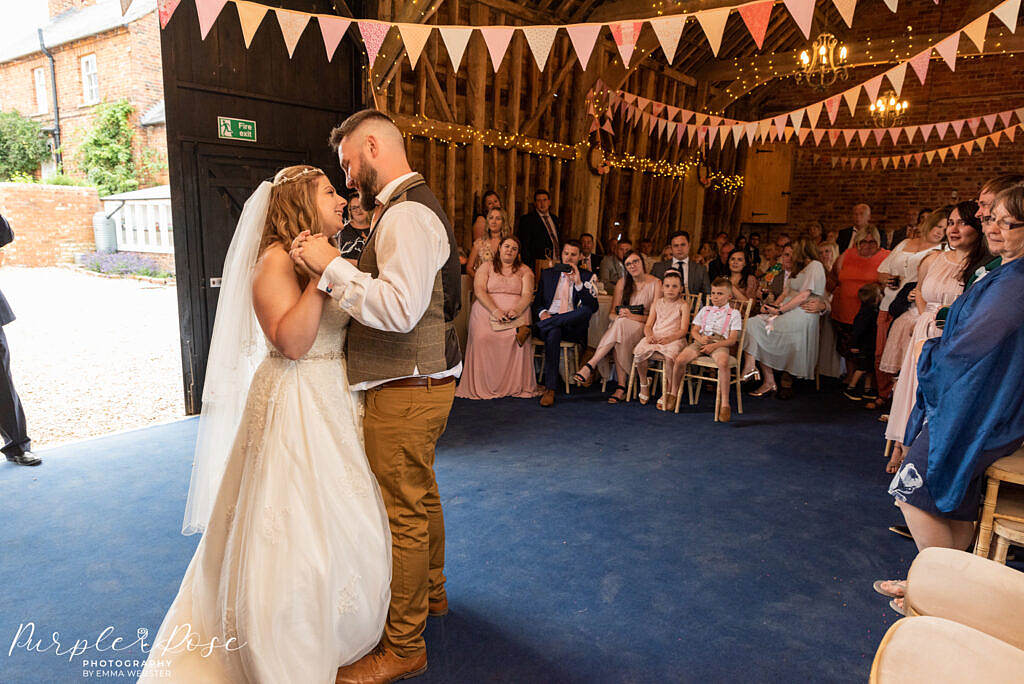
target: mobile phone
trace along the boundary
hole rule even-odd
[[[553,267],[557,272],[566,273],[572,273],[572,267],[566,264],[557,264]]]

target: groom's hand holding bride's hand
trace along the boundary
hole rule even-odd
[[[303,231],[293,241],[290,255],[296,263],[308,269],[314,274],[319,277],[330,263],[334,259],[340,256],[338,249],[331,245],[326,236],[322,234],[312,235],[307,231]]]

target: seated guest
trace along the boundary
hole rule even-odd
[[[534,373],[532,348],[524,345],[525,334],[517,339],[517,326],[523,328],[530,323],[530,308],[534,287],[533,272],[520,260],[518,239],[507,235],[502,241],[497,254],[478,268],[474,280],[475,301],[472,306],[469,321],[468,339],[463,371],[455,396],[470,399],[490,399],[504,397],[533,397],[539,394]]]
[[[626,275],[616,284],[609,316],[611,323],[601,339],[590,361],[583,366],[574,378],[580,385],[588,382],[598,364],[605,360],[601,374],[607,378],[611,374],[605,359],[612,351],[616,376],[616,388],[608,400],[611,405],[624,400],[626,388],[622,383],[626,381],[631,368],[634,348],[643,336],[651,306],[661,293],[661,283],[657,278],[646,273],[642,257],[637,251],[630,251],[624,257]]]
[[[981,223],[977,216],[977,204],[972,200],[959,203],[949,215],[947,238],[951,251],[929,253],[919,266],[914,304],[919,312],[910,343],[905,353],[893,393],[892,405],[886,427],[886,440],[894,442],[892,457],[887,467],[889,473],[895,472],[904,455],[903,440],[908,418],[917,396],[917,364],[922,342],[942,334],[935,324],[938,310],[949,304],[962,293],[966,282],[975,269],[990,260],[982,234]]]
[[[756,275],[769,283],[781,269],[778,265],[780,255],[779,251],[774,243],[768,243],[760,250],[761,258],[759,262],[755,264],[756,270]]]
[[[761,261],[760,246],[761,237],[759,232],[750,232],[745,249],[747,258],[747,262],[755,273]]]
[[[512,234],[512,227],[509,222],[506,212],[500,208],[493,208],[488,211],[486,219],[486,230],[485,235],[475,241],[468,257],[466,271],[473,278],[481,264],[492,262],[498,250],[499,243],[504,238]]]
[[[706,267],[715,257],[717,248],[716,244],[709,242],[703,242],[700,247],[697,254],[694,258],[695,262]]]
[[[728,260],[729,255],[733,250],[733,244],[727,241],[720,246],[718,255],[708,266],[708,272],[709,278],[713,281],[719,277],[728,277],[729,273]]]
[[[650,272],[652,266],[660,260],[656,254],[653,245],[653,241],[649,238],[645,237],[640,240],[640,246],[639,250],[645,262],[645,271]]]
[[[737,345],[742,325],[742,314],[730,306],[729,299],[732,288],[727,278],[719,278],[714,281],[709,298],[711,303],[702,307],[694,319],[691,330],[692,342],[676,356],[668,387],[660,405],[666,411],[674,409],[682,378],[688,364],[702,355],[711,356],[718,368],[718,394],[719,401],[718,418],[720,422],[728,422],[732,416],[729,400],[730,380],[730,350]]]
[[[741,234],[736,238],[734,249],[736,249],[745,252],[747,247],[748,239],[746,236]]]
[[[874,352],[877,339],[878,311],[882,295],[880,286],[874,282],[861,287],[857,294],[862,304],[852,324],[852,332],[850,340],[850,357],[853,361],[854,365],[848,378],[844,395],[854,400],[875,397],[871,388],[874,374]],[[857,387],[862,378],[864,382],[864,392],[860,392]]]
[[[721,231],[716,234],[714,241],[715,251],[716,249],[716,254],[721,252],[723,245],[729,241],[728,233]]]
[[[370,217],[360,201],[358,191],[350,197],[347,207],[349,221],[335,237],[335,242],[338,247],[342,257],[353,263],[358,262],[370,231]]]
[[[834,285],[834,297],[832,303],[832,315],[840,352],[847,360],[848,369],[854,365],[848,354],[849,342],[853,320],[861,305],[856,292],[864,285],[878,281],[878,268],[889,252],[879,249],[878,231],[870,226],[853,236],[851,247],[841,254],[833,269]]]
[[[741,248],[735,248],[728,254],[727,263],[729,272],[724,276],[730,280],[732,291],[732,298],[742,303],[757,297],[759,286],[758,281],[751,271],[746,260],[746,254]]]
[[[824,239],[824,225],[822,221],[816,220],[817,221],[812,221],[807,230],[807,236],[810,241],[816,245],[821,243]]]
[[[674,270],[680,273],[683,279],[684,294],[707,294],[711,288],[706,268],[694,259],[689,258],[690,241],[689,234],[684,231],[678,231],[670,235],[669,246],[671,253],[671,258],[657,263],[651,270],[651,275],[661,279],[668,270]]]
[[[593,235],[589,233],[584,233],[580,236],[581,252],[580,260],[578,265],[580,269],[594,273],[598,272],[602,258],[600,254],[596,252],[596,241]]]
[[[967,550],[974,537],[987,467],[1019,448],[1024,437],[1024,402],[1020,402],[1020,389],[1024,384],[1024,306],[1020,306],[1024,280],[1024,187],[1015,187],[997,194],[990,212],[1004,238],[1002,265],[974,284],[951,307],[941,336],[924,342],[917,368],[919,389],[903,438],[910,451],[888,489],[900,508],[919,551],[932,546]],[[879,592],[901,598],[904,584],[890,580],[876,583]],[[896,607],[902,609],[902,600],[897,598]]]
[[[834,242],[828,241],[823,241],[818,245],[818,249],[820,260],[827,273],[831,271],[839,255],[838,245]]]
[[[837,350],[835,333],[830,316],[832,295],[827,288],[825,294],[821,297],[812,297],[802,306],[807,312],[819,314],[819,351],[817,371],[820,376],[835,378],[843,376],[842,359]],[[818,245],[819,258],[827,274],[831,269],[839,254],[838,246],[835,242],[825,241]]]
[[[820,318],[801,307],[811,296],[822,297],[825,292],[825,270],[818,260],[816,246],[804,238],[785,248],[792,251],[792,273],[777,304],[762,305],[763,313],[749,320],[745,340],[746,361],[743,374],[745,380],[759,375],[754,366],[755,361],[760,363],[763,383],[753,396],[762,396],[777,391],[774,370],[784,371],[798,378],[813,379],[817,362]]]
[[[625,274],[625,268],[623,262],[624,255],[632,250],[632,242],[627,238],[623,238],[616,241],[616,246],[614,251],[609,253],[602,259],[599,270],[598,278],[605,286],[606,290],[612,290]]]
[[[765,299],[768,303],[773,303],[782,296],[791,277],[793,258],[793,247],[790,243],[780,248],[776,245],[768,245],[775,250],[766,250],[766,253],[778,253],[776,263],[766,270],[765,276],[767,291]]]
[[[502,208],[502,203],[497,193],[492,189],[488,189],[484,194],[482,200],[483,208],[475,212],[472,228],[472,232],[474,243],[481,238],[486,236],[487,232],[487,215],[493,209],[498,208]]]
[[[669,394],[669,383],[672,373],[674,359],[682,350],[689,325],[691,312],[689,304],[683,295],[682,276],[678,271],[670,270],[662,278],[662,296],[655,301],[644,329],[644,338],[637,343],[633,352],[633,359],[637,367],[639,382],[638,398],[641,404],[647,404],[649,399],[648,361],[656,353],[661,355],[664,363],[663,374],[664,387],[662,400]],[[663,401],[658,401],[658,408],[663,408]]]
[[[1003,191],[1015,187],[1024,186],[1024,174],[1005,174],[989,181],[983,186],[979,194],[978,203],[979,207],[977,215],[982,224],[987,247],[993,258],[983,266],[977,269],[969,279],[967,284],[968,288],[976,281],[1001,264],[1002,238],[1001,231],[995,224],[991,217],[993,200],[996,195]]]
[[[537,290],[533,303],[534,321],[532,328],[533,336],[544,343],[544,389],[540,404],[545,407],[553,405],[559,380],[561,350],[559,345],[563,340],[579,344],[586,344],[590,317],[598,310],[597,291],[593,273],[578,269],[580,243],[576,240],[568,240],[562,248],[561,266],[544,269],[541,273]],[[530,328],[520,328],[516,334],[524,340]]]

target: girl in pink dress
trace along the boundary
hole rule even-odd
[[[656,300],[644,329],[645,336],[636,345],[633,352],[639,379],[639,387],[638,398],[641,404],[647,404],[649,397],[648,361],[655,353],[660,354],[664,364],[663,385],[663,394],[671,393],[668,383],[673,376],[673,361],[682,350],[689,326],[691,313],[689,303],[682,295],[683,284],[681,275],[676,271],[667,271],[662,282],[662,297]]]
[[[470,312],[467,348],[462,375],[455,396],[468,399],[490,399],[504,397],[530,398],[540,395],[534,373],[531,346],[520,344],[516,336],[516,327],[522,325],[529,326],[530,306],[534,289],[533,272],[520,261],[520,246],[517,238],[509,236],[502,239],[497,253],[491,261],[483,262],[477,270],[474,280],[475,299]]]

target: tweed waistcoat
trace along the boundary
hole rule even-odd
[[[353,319],[350,325],[347,338],[348,379],[352,385],[415,375],[430,375],[455,367],[462,359],[453,321],[461,306],[461,277],[457,246],[452,228],[438,201],[421,176],[417,174],[399,185],[381,211],[371,231],[357,265],[360,270],[376,278],[379,274],[376,247],[377,225],[390,208],[404,201],[418,202],[433,212],[445,228],[450,250],[448,260],[435,275],[429,306],[416,326],[408,333],[384,331],[366,326]]]

